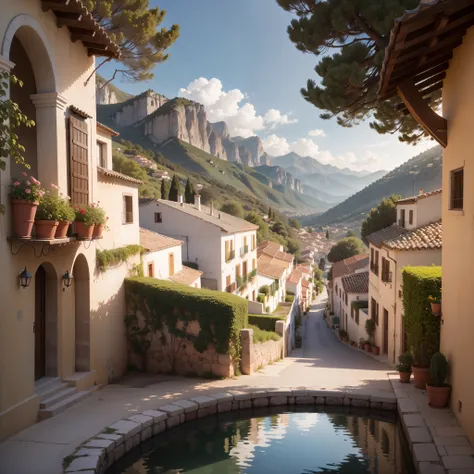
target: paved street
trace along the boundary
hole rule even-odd
[[[337,338],[327,326],[323,318],[323,311],[327,296],[321,294],[304,322],[303,348],[293,352],[291,357],[269,366],[254,375],[215,381],[168,376],[136,375],[127,376],[120,384],[111,384],[96,392],[90,398],[55,417],[37,424],[14,436],[0,445],[0,474],[62,474],[61,460],[69,454],[81,443],[99,432],[106,426],[119,419],[128,417],[138,412],[156,408],[178,398],[188,398],[208,392],[220,392],[226,390],[243,390],[251,388],[311,387],[316,389],[375,392],[393,392],[387,374],[390,370],[387,366],[358,351],[338,342]]]

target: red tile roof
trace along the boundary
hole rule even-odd
[[[395,250],[417,250],[442,249],[442,224],[441,220],[413,230],[405,234],[393,239],[384,242],[383,246]]]
[[[195,282],[195,281],[204,273],[200,271],[183,265],[182,270],[169,277],[170,280],[179,283],[184,284],[189,286]]]
[[[333,264],[332,269],[332,277],[334,278],[341,277],[353,273],[357,270],[368,267],[369,263],[369,254],[358,254],[358,255],[345,259]]]
[[[396,200],[396,204],[406,204],[415,203],[420,200],[423,199],[436,195],[440,194],[442,193],[442,189],[438,189],[430,192],[422,193],[421,193],[416,196],[413,196],[401,199],[397,201]]]
[[[341,281],[345,292],[348,293],[360,294],[364,294],[368,293],[369,276],[369,272],[367,271],[344,276]]]

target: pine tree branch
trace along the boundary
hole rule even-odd
[[[112,59],[110,58],[111,57],[107,58],[95,68],[86,80],[84,84],[86,86],[90,80],[95,74],[98,69],[107,62],[108,62]]]
[[[370,27],[365,20],[361,17],[359,13],[354,11],[354,19],[357,24],[362,30],[366,34],[375,41],[381,50],[385,49],[387,45],[387,40]]]

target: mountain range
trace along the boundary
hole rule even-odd
[[[393,194],[399,194],[403,197],[415,196],[421,189],[426,192],[441,188],[442,180],[442,150],[441,146],[436,146],[412,158],[379,179],[322,214],[307,215],[300,219],[304,225],[323,225],[354,222],[359,222],[365,219],[367,212],[378,204],[384,197],[388,197]]]
[[[98,120],[120,132],[121,137],[161,153],[172,161],[166,146],[169,141],[174,139],[186,143],[220,160],[234,163],[265,185],[283,193],[288,192],[306,195],[300,199],[306,204],[298,209],[293,206],[285,210],[294,213],[304,213],[310,210],[321,212],[379,178],[384,172],[353,171],[347,168],[341,169],[331,165],[323,164],[310,157],[302,157],[294,153],[278,157],[271,157],[264,151],[261,139],[256,136],[246,138],[237,136],[231,137],[226,122],[208,122],[206,111],[202,105],[184,98],[169,99],[154,91],[148,90],[136,96],[132,96],[109,84],[99,76],[97,82]]]

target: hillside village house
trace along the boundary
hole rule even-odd
[[[428,193],[423,193],[396,202],[397,218],[398,223],[374,233],[368,236],[370,256],[369,314],[376,324],[375,342],[380,348],[381,354],[386,355],[393,364],[397,361],[400,354],[406,351],[405,333],[403,329],[403,314],[402,271],[405,266],[418,266],[441,265],[442,226],[441,219],[441,189]]]
[[[168,280],[194,287],[201,288],[201,271],[188,267],[182,264],[182,249],[183,241],[177,240],[140,227],[140,244],[144,250],[142,257],[144,275],[150,277],[164,280]]]
[[[474,442],[474,384],[471,376],[474,357],[473,348],[474,320],[472,316],[472,278],[474,266],[474,255],[472,248],[474,229],[472,225],[474,214],[474,175],[472,153],[472,126],[474,103],[474,1],[445,0],[421,3],[417,9],[407,12],[396,21],[386,53],[381,78],[379,96],[382,100],[399,95],[403,107],[411,114],[430,136],[443,146],[442,217],[444,228],[442,254],[443,267],[442,296],[441,350],[448,358],[450,365],[449,381],[452,385],[451,409],[467,432],[471,442]],[[431,109],[423,98],[422,88],[435,89],[442,88],[442,116]]]
[[[336,262],[332,267],[332,278],[330,288],[331,297],[330,298],[330,307],[336,318],[339,318],[339,324],[342,329],[343,326],[343,320],[345,320],[345,312],[344,312],[346,296],[342,284],[342,279],[344,276],[367,271],[369,266],[369,258],[368,254],[361,254]]]
[[[257,286],[259,290],[263,286],[268,286],[270,289],[270,293],[265,299],[263,303],[265,312],[273,312],[278,306],[278,304],[285,301],[286,293],[286,281],[293,268],[294,260],[294,256],[283,251],[283,246],[278,243],[270,241],[262,241],[257,248]]]
[[[119,49],[93,19],[79,1],[71,1],[56,9],[56,3],[33,0],[3,2],[0,18],[0,67],[12,72],[24,82],[24,88],[10,87],[9,95],[37,126],[18,130],[20,141],[26,148],[25,159],[31,166],[29,173],[39,179],[45,189],[53,184],[72,197],[72,204],[86,204],[99,201],[107,213],[109,230],[100,241],[79,241],[72,237],[54,241],[23,240],[12,239],[11,208],[8,196],[8,184],[25,169],[7,160],[7,169],[0,173],[0,201],[5,207],[5,215],[0,218],[0,258],[2,269],[0,280],[0,299],[2,306],[0,334],[0,440],[34,423],[39,416],[51,416],[85,396],[95,385],[104,384],[122,374],[126,365],[126,343],[123,326],[125,310],[123,282],[133,264],[139,262],[139,256],[131,257],[129,265],[123,264],[100,273],[96,269],[96,251],[139,243],[138,210],[138,191],[139,181],[112,171],[111,130],[96,123],[94,56],[119,57]],[[30,286],[21,289],[18,276],[25,267],[32,275]],[[66,287],[63,277],[68,270],[74,277],[71,287]]]
[[[157,199],[145,199],[140,202],[140,225],[145,228],[176,239],[183,240],[183,260],[196,264],[203,273],[201,278],[202,286],[211,289],[233,293],[253,301],[257,299],[257,254],[256,236],[257,226],[244,220],[206,206],[201,205],[200,196],[196,195],[194,204],[187,204],[183,202],[183,197],[179,196],[179,202]]]

